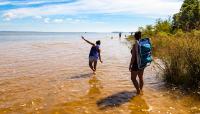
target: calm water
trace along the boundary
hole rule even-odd
[[[200,104],[198,100],[182,93],[175,89],[169,90],[164,87],[163,83],[159,78],[159,70],[153,64],[146,69],[144,76],[145,80],[144,95],[138,96],[135,95],[135,90],[130,80],[130,73],[128,70],[128,66],[130,59],[130,51],[128,47],[128,44],[125,40],[117,38],[117,34],[105,33],[1,33],[0,34],[0,114],[160,114],[196,114],[200,113]],[[94,42],[99,38],[102,42],[102,54],[103,64],[98,63],[98,70],[96,75],[93,75],[88,66],[88,54],[91,46],[84,42],[79,36],[83,35],[90,40]]]

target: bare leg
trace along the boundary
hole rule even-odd
[[[97,61],[94,61],[94,69],[96,72]]]
[[[139,71],[138,72],[139,82],[140,90],[142,91],[144,83],[143,78],[144,69]]]
[[[93,73],[96,74],[96,71],[97,61],[94,61],[94,69]]]
[[[89,67],[94,71],[95,71],[92,65],[93,62],[89,61]]]
[[[137,94],[140,94],[140,90],[138,82],[136,79],[137,75],[137,71],[131,71],[131,79],[137,91]]]

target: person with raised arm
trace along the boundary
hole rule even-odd
[[[82,36],[82,39],[88,43],[92,45],[89,55],[89,66],[92,70],[95,75],[96,71],[97,64],[98,58],[102,64],[103,63],[101,59],[101,52],[100,47],[101,41],[100,40],[96,41],[96,44],[93,43],[87,40]]]

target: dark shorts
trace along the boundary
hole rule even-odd
[[[94,62],[98,61],[98,58],[97,58],[93,56],[89,56],[89,62]]]
[[[132,66],[131,70],[134,71],[139,71],[140,70],[137,65],[132,65]]]

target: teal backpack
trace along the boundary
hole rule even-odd
[[[139,39],[141,40],[137,41],[138,48],[137,57],[138,68],[141,69],[145,68],[146,66],[150,65],[150,64],[152,61],[153,60],[152,55],[152,46],[149,38],[142,38],[144,39]]]

